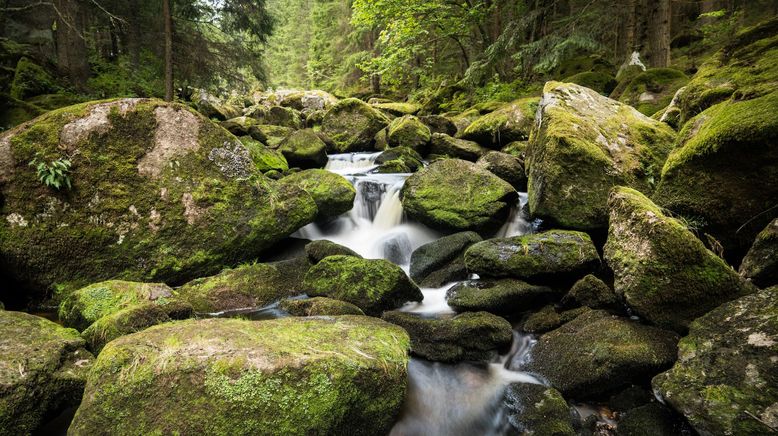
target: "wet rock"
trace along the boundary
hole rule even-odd
[[[741,264],[739,271],[742,276],[750,280],[756,285],[763,288],[778,284],[778,218],[776,218],[761,232],[758,234],[754,243]]]
[[[0,311],[0,406],[0,427],[4,434],[31,434],[52,414],[65,408],[75,406],[80,402],[87,374],[93,362],[93,356],[84,349],[85,342],[76,330],[64,328],[46,319],[20,312]]]
[[[420,121],[428,127],[433,134],[438,133],[454,136],[457,131],[457,127],[449,118],[439,115],[428,115],[419,117]]]
[[[755,291],[754,287],[746,282],[728,265],[720,258],[711,252],[678,220],[665,216],[659,208],[642,194],[632,189],[619,187],[614,189],[609,202],[610,211],[610,225],[608,239],[604,249],[605,259],[615,273],[614,289],[638,315],[659,326],[683,333],[691,321],[723,303]]]
[[[515,314],[543,304],[559,294],[549,287],[532,285],[516,279],[500,279],[498,280],[481,280],[467,281],[456,285],[447,291],[446,298],[447,302],[451,308],[458,312],[473,311],[485,311],[496,314],[509,315]]]
[[[619,418],[616,435],[621,436],[674,436],[685,433],[688,434],[688,427],[670,410],[665,406],[657,402],[651,402],[651,403],[629,410],[622,414]]]
[[[339,255],[344,255],[357,257],[361,257],[361,256],[349,248],[327,240],[318,240],[308,243],[305,247],[305,253],[313,264],[317,263],[328,256]]]
[[[435,229],[454,231],[470,230],[481,231],[499,227],[506,218],[511,205],[515,203],[518,194],[509,184],[491,173],[468,162],[457,159],[446,159],[431,164],[408,178],[401,192],[404,209],[409,216]]]
[[[431,136],[430,155],[448,156],[454,158],[475,162],[489,150],[475,142],[452,137],[446,134],[436,133]]]
[[[412,252],[410,263],[410,275],[413,280],[426,287],[428,282],[432,282],[429,287],[440,287],[446,282],[466,279],[468,275],[464,263],[464,251],[474,243],[483,240],[476,232],[462,232],[446,236],[421,246]]]
[[[599,254],[587,233],[571,231],[551,230],[545,232],[507,238],[491,239],[475,244],[466,251],[465,260],[469,271],[483,276],[496,277],[512,277],[533,280],[546,280],[552,282],[562,282],[574,280],[598,268],[600,264]]]
[[[478,159],[476,164],[486,169],[512,185],[519,192],[527,192],[527,179],[522,161],[515,157],[509,154],[495,151],[489,151]]]
[[[395,119],[389,124],[387,132],[387,142],[390,147],[408,147],[423,155],[427,153],[427,149],[431,138],[431,133],[428,127],[423,124],[417,117],[408,115]]]
[[[318,209],[317,220],[322,221],[329,221],[352,209],[356,194],[356,190],[348,180],[339,175],[323,169],[309,169],[285,177],[279,181],[280,185],[292,186],[297,187],[307,192],[314,200]]]
[[[383,259],[371,260],[348,256],[339,255],[327,257],[311,268],[306,275],[304,284],[309,296],[324,296],[348,302],[356,305],[367,314],[373,316],[380,315],[382,311],[394,309],[409,301],[420,301],[424,298],[418,287],[409,279],[401,268]]]
[[[407,234],[403,233],[391,234],[376,242],[381,246],[382,254],[381,258],[385,259],[397,265],[405,265],[409,263],[412,250],[412,245],[410,239]]]
[[[411,338],[411,352],[428,360],[446,362],[471,361],[488,361],[497,356],[499,350],[508,347],[512,340],[512,334],[511,325],[504,319],[486,312],[470,312],[458,315],[452,318],[440,319],[424,318],[416,314],[397,311],[388,311],[383,314],[382,318],[389,322],[403,327],[409,334]]]
[[[484,146],[492,148],[499,149],[511,142],[528,139],[534,120],[538,99],[534,97],[530,97],[513,102],[473,121],[460,136],[464,139],[474,141]]]
[[[651,192],[654,182],[659,180],[659,172],[675,140],[675,132],[668,126],[645,116],[629,106],[602,96],[591,90],[577,85],[549,82],[545,87],[538,114],[537,127],[530,141],[525,164],[528,178],[529,205],[532,215],[568,228],[580,230],[598,230],[607,227],[607,200],[610,189],[618,185],[629,186],[644,192]]]
[[[508,411],[508,420],[513,430],[522,435],[550,435],[559,436],[576,434],[574,427],[574,414],[560,392],[553,388],[535,384],[525,383],[512,383],[506,387],[504,394],[504,402]]]
[[[648,378],[672,365],[676,357],[676,343],[679,339],[674,333],[643,325],[599,311],[588,311],[557,329],[543,335],[532,350],[530,362],[521,369],[541,375],[566,396],[578,398],[590,398]]]
[[[586,307],[560,311],[552,305],[547,305],[539,311],[532,314],[525,320],[522,326],[522,331],[535,334],[544,333],[558,328],[568,322],[589,311]]]
[[[255,140],[263,143],[267,142],[267,138],[265,134],[259,126],[261,123],[254,119],[243,116],[241,117],[234,118],[218,123],[224,128],[234,135],[239,137],[244,136],[248,136]]]
[[[584,306],[594,309],[605,309],[618,307],[619,299],[613,290],[601,280],[595,276],[590,274],[576,282],[567,294],[561,299],[561,304],[566,307]]]
[[[267,177],[271,177],[267,174],[272,171],[285,172],[289,170],[289,165],[285,157],[280,151],[266,147],[265,145],[249,137],[240,137],[241,143],[248,149],[251,158],[257,170],[263,173]]]
[[[316,168],[322,168],[327,164],[326,144],[311,130],[299,130],[292,134],[281,142],[278,148],[292,167],[298,167],[303,169]]]
[[[161,325],[113,341],[103,349],[88,379],[84,396],[69,431],[74,434],[115,433],[150,434],[170,432],[184,434],[262,434],[271,429],[278,434],[311,433],[368,435],[387,433],[400,412],[406,389],[409,338],[403,330],[380,320],[359,316],[332,318],[288,318],[258,322],[230,319],[193,320]]]
[[[294,316],[330,316],[353,315],[364,315],[363,311],[353,304],[338,300],[322,297],[316,297],[305,299],[292,299],[282,300],[279,307]]]
[[[361,151],[368,151],[372,149],[373,139],[378,132],[389,124],[389,119],[378,111],[360,100],[351,98],[339,101],[326,113],[322,122],[322,132],[331,138],[335,145],[334,151],[341,153]]]
[[[650,68],[634,77],[628,84],[619,98],[620,102],[628,104],[634,107],[640,112],[647,116],[651,116],[660,110],[669,105],[675,93],[687,83],[689,79],[683,72],[670,68]]]
[[[263,177],[255,167],[248,150],[234,136],[183,105],[148,99],[123,99],[104,102],[90,102],[49,112],[36,120],[0,135],[0,193],[5,201],[0,216],[0,248],[6,273],[34,294],[14,295],[14,299],[41,295],[56,286],[59,296],[87,284],[116,277],[137,281],[179,283],[219,271],[224,265],[235,264],[252,258],[312,220],[316,212],[314,200],[295,187],[279,186]],[[55,189],[40,182],[29,162],[36,159],[49,165],[56,160],[70,158],[71,166],[67,174],[72,188]],[[260,185],[247,181],[255,176]]]
[[[415,150],[409,147],[402,146],[384,150],[376,159],[374,163],[381,165],[378,172],[385,173],[407,173],[414,172],[423,167],[422,158]],[[388,171],[391,166],[394,171]],[[404,170],[402,171],[395,171],[397,170]]]
[[[672,407],[685,416],[699,434],[764,435],[778,426],[778,373],[775,369],[778,352],[778,287],[773,287],[758,293],[724,304],[693,322],[686,337],[679,342],[678,361],[672,369],[654,378],[653,387]]]

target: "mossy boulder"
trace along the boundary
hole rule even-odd
[[[631,80],[619,98],[620,102],[628,104],[634,107],[640,112],[645,115],[650,116],[669,105],[673,97],[679,89],[685,85],[690,80],[683,72],[670,68],[652,68],[642,72]]]
[[[26,57],[21,57],[17,64],[13,80],[10,87],[10,93],[11,97],[21,100],[44,94],[50,94],[58,91],[60,88],[50,74],[43,68]]]
[[[43,109],[35,105],[12,97],[6,94],[0,93],[0,128],[4,129],[9,129],[32,119],[44,113]]]
[[[658,402],[650,402],[650,403],[631,409],[619,415],[616,433],[619,436],[675,436],[681,434],[689,434],[688,424],[686,425],[681,418],[673,413],[669,408]]]
[[[435,319],[422,317],[417,314],[397,311],[388,311],[383,314],[382,318],[386,321],[403,327],[410,335],[412,353],[432,361],[450,362],[467,361],[488,361],[497,356],[499,351],[510,346],[512,339],[512,331],[510,323],[498,316],[485,312],[471,312],[458,315],[451,318]]]
[[[573,83],[593,90],[603,95],[608,96],[616,87],[618,83],[613,75],[606,72],[598,71],[586,71],[568,77],[562,80],[562,82],[569,83]]]
[[[439,133],[446,134],[452,136],[456,135],[457,127],[450,118],[440,115],[427,115],[419,117],[420,121],[426,125],[430,130],[432,134]]]
[[[572,307],[583,306],[595,309],[601,309],[614,308],[618,306],[620,301],[614,290],[594,275],[589,274],[576,282],[565,296],[561,299],[561,304],[566,307]]]
[[[0,135],[0,193],[4,200],[0,209],[0,270],[22,285],[14,296],[18,299],[56,288],[63,291],[110,278],[178,284],[256,256],[313,219],[317,211],[313,199],[298,188],[278,185],[262,176],[254,166],[248,150],[234,136],[184,106],[151,99],[120,99],[72,106],[47,113],[36,120]],[[35,169],[28,164],[35,159],[48,165],[63,158],[72,162],[67,174],[71,187],[57,190],[41,183]]]
[[[492,313],[504,315],[513,315],[540,305],[559,296],[559,292],[547,287],[529,284],[520,280],[506,278],[495,280],[477,280],[462,282],[449,289],[446,294],[446,300],[449,306],[457,312],[474,311],[486,311]]]
[[[579,316],[591,310],[585,307],[566,310],[561,310],[553,305],[547,305],[540,310],[529,315],[524,321],[522,325],[522,330],[527,333],[539,334],[554,330],[567,323],[573,320]]]
[[[565,396],[579,399],[590,398],[628,385],[633,382],[642,382],[671,366],[676,358],[678,336],[671,332],[640,324],[599,311],[588,311],[557,329],[542,335],[531,352],[531,359],[522,369],[542,376]]]
[[[289,170],[289,165],[285,157],[280,151],[266,147],[265,145],[249,137],[240,137],[241,143],[248,149],[251,158],[257,170],[265,174],[271,171],[285,172]]]
[[[563,227],[584,230],[604,229],[607,225],[607,198],[611,187],[619,185],[630,186],[645,192],[651,192],[654,182],[659,180],[659,172],[675,140],[675,133],[669,126],[646,117],[633,108],[602,96],[593,91],[578,85],[548,82],[545,86],[536,124],[527,153],[526,167],[528,178],[529,206],[532,215],[558,224]]]
[[[354,186],[344,177],[329,171],[321,169],[310,169],[295,173],[285,177],[279,181],[280,185],[300,188],[308,193],[316,203],[318,209],[317,220],[322,221],[329,221],[352,209],[356,193]]]
[[[411,147],[402,146],[384,150],[375,160],[375,163],[381,165],[378,170],[379,173],[385,173],[394,172],[407,173],[414,172],[423,167],[422,158],[420,154]],[[407,171],[388,171],[388,166],[399,166]]]
[[[723,260],[710,251],[678,220],[665,216],[659,208],[642,194],[632,189],[621,187],[614,189],[609,202],[610,211],[610,223],[608,239],[604,249],[605,259],[615,274],[615,290],[638,315],[657,325],[681,332],[685,331],[691,321],[723,303],[755,291],[754,287],[747,283]]]
[[[371,105],[375,108],[394,116],[400,117],[408,115],[416,115],[421,109],[420,105],[413,103],[407,103],[386,101],[382,102],[372,103]]]
[[[754,243],[741,263],[739,271],[742,276],[750,280],[756,285],[763,288],[778,284],[778,218],[776,218],[763,230],[758,234]]]
[[[515,101],[475,120],[462,132],[461,137],[467,140],[471,140],[490,148],[499,149],[511,142],[525,140],[529,137],[530,131],[533,125],[539,99],[531,97]]]
[[[248,136],[255,140],[263,143],[267,143],[267,138],[263,130],[259,127],[261,123],[254,119],[244,116],[242,116],[219,122],[219,125],[234,135],[238,137]]]
[[[475,142],[452,137],[447,134],[436,133],[432,135],[429,151],[430,155],[448,156],[454,158],[475,162],[489,150]]]
[[[79,404],[88,372],[93,362],[93,356],[84,349],[85,342],[76,330],[64,328],[49,320],[21,312],[0,311],[0,400],[0,428],[3,434],[12,435],[32,434],[40,425],[63,409]]]
[[[278,149],[283,155],[292,167],[298,167],[303,169],[316,168],[323,168],[326,164],[328,160],[326,150],[326,145],[313,130],[306,129],[297,131],[292,134],[281,142]]]
[[[513,430],[523,435],[572,436],[576,434],[574,427],[574,415],[571,409],[560,392],[553,388],[541,385],[528,383],[512,383],[505,388],[503,401],[507,410],[509,422]]]
[[[394,120],[388,125],[387,136],[388,145],[391,147],[397,147],[401,146],[408,147],[423,155],[427,153],[427,149],[431,138],[431,133],[429,128],[425,125],[415,116],[407,115]]]
[[[131,434],[263,434],[271,430],[277,434],[339,434],[370,435],[387,433],[400,411],[406,390],[409,338],[403,330],[377,319],[358,316],[346,316],[334,318],[288,318],[258,322],[230,319],[191,320],[160,325],[111,342],[103,349],[88,378],[83,400],[69,429],[72,434],[112,433]]]
[[[761,435],[770,433],[778,423],[778,375],[775,358],[778,353],[778,287],[774,287],[722,305],[691,324],[688,336],[679,342],[678,361],[672,369],[655,377],[652,384],[654,388],[663,399],[686,417],[699,434]]]
[[[327,240],[316,240],[318,241],[313,241],[307,244],[304,249],[307,256],[312,264],[315,264],[327,257],[335,255],[344,255],[357,257],[361,257],[360,255],[347,247],[338,244]]]
[[[289,107],[275,106],[265,107],[267,106],[258,105],[250,108],[245,111],[247,117],[254,119],[258,124],[279,126],[289,128],[296,130],[303,128],[303,116],[299,111]]]
[[[447,159],[435,162],[411,176],[407,179],[401,192],[403,206],[409,216],[433,228],[448,231],[458,231],[469,230],[482,231],[499,227],[506,218],[510,207],[516,202],[517,194],[511,185],[486,170],[466,161],[457,159]]]
[[[400,267],[382,259],[363,259],[353,256],[338,255],[326,257],[311,268],[305,276],[304,285],[309,296],[324,296],[348,302],[356,305],[367,314],[373,316],[380,315],[382,311],[394,309],[409,301],[422,301],[423,297],[418,287],[411,281]]]
[[[289,299],[281,301],[279,307],[294,316],[330,316],[353,315],[364,315],[363,311],[353,304],[338,300],[322,297],[316,297],[305,299]]]
[[[260,124],[255,127],[259,129],[266,139],[265,143],[272,148],[278,148],[282,141],[296,131],[293,129],[288,127],[265,124]]]
[[[534,280],[548,280],[556,282],[575,280],[599,267],[600,263],[599,255],[590,237],[586,233],[572,231],[553,230],[545,232],[507,238],[496,238],[477,243],[470,247],[465,254],[466,265],[470,272],[489,277],[511,277]]]
[[[521,160],[509,154],[496,151],[489,151],[479,158],[476,164],[486,169],[512,185],[518,192],[526,192],[527,188],[527,179],[523,163]]]
[[[725,255],[735,263],[745,254],[757,235],[775,216],[764,212],[773,208],[778,197],[778,116],[778,91],[762,97],[746,101],[723,103],[712,107],[688,122],[681,131],[677,147],[670,155],[662,170],[661,180],[652,198],[657,204],[685,217],[700,222],[700,230],[710,234],[722,243]]]
[[[471,245],[483,239],[475,232],[462,232],[446,236],[421,246],[412,252],[410,262],[410,275],[413,280],[424,287],[439,287],[446,283],[466,279],[468,275],[464,261],[464,252]]]
[[[235,107],[225,102],[224,100],[209,93],[203,89],[199,89],[194,91],[193,97],[194,105],[198,112],[199,112],[207,118],[220,121],[223,121],[241,116],[241,112]]]
[[[348,98],[340,101],[327,111],[322,122],[321,131],[332,139],[335,146],[333,151],[341,153],[371,150],[374,137],[378,132],[389,124],[389,119],[383,114],[366,103],[354,98]]]

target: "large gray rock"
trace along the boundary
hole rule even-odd
[[[469,281],[458,284],[447,291],[446,298],[447,302],[451,308],[458,312],[471,311],[485,311],[498,314],[511,315],[525,311],[549,301],[559,296],[559,292],[547,287],[528,284],[520,280],[506,278],[497,280],[481,280]]]
[[[389,124],[389,119],[376,109],[358,99],[351,98],[340,101],[328,110],[322,121],[322,132],[332,139],[334,143],[334,151],[342,153],[371,150],[374,137],[378,132]]]
[[[509,183],[519,192],[527,192],[527,179],[523,163],[521,160],[509,154],[496,151],[489,151],[478,159],[476,163]]]
[[[576,434],[574,429],[575,417],[571,408],[562,396],[560,392],[553,388],[537,384],[523,383],[511,383],[504,391],[504,403],[508,410],[508,420],[513,430],[522,435],[536,435],[571,436]]]
[[[410,277],[422,286],[435,287],[441,286],[447,282],[466,279],[468,275],[464,261],[464,252],[471,245],[482,240],[476,232],[463,232],[445,236],[427,244],[421,246],[412,252],[410,266]]]
[[[778,218],[775,218],[763,231],[758,234],[754,243],[741,264],[739,271],[742,276],[750,280],[758,286],[763,288],[778,284]]]

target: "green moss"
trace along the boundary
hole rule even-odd
[[[5,129],[9,129],[32,119],[44,113],[44,110],[37,106],[14,98],[5,94],[0,94],[0,130]]]
[[[510,315],[524,311],[553,298],[558,293],[546,286],[535,286],[519,280],[511,279],[502,279],[500,280],[484,280],[464,282],[453,287],[446,293],[446,299],[449,306],[457,312],[472,311],[485,311],[498,314]]]
[[[280,308],[295,316],[329,316],[352,315],[364,315],[364,312],[355,305],[342,301],[321,297],[316,297],[305,299],[290,299],[281,301]]]
[[[645,115],[650,116],[665,107],[669,105],[677,90],[686,85],[689,79],[683,72],[669,68],[657,68],[655,69],[649,69],[633,78],[626,87],[626,88],[618,100],[632,106]]]
[[[778,284],[778,218],[776,218],[763,230],[758,234],[755,241],[740,266],[739,271],[742,276],[750,280],[759,287],[764,288],[773,285]]]
[[[616,80],[610,73],[603,72],[586,71],[588,72],[582,72],[563,79],[562,82],[573,83],[583,86],[596,91],[599,93],[607,96],[613,91],[617,84]]]
[[[327,111],[322,122],[322,132],[334,141],[336,151],[343,153],[348,152],[371,150],[374,135],[389,124],[389,119],[377,110],[358,99],[350,98],[340,101]]]
[[[317,135],[313,130],[308,129],[296,131],[279,144],[279,150],[290,164],[291,166],[305,169],[308,168],[320,168],[325,166],[327,162],[326,145]]]
[[[566,306],[573,306],[577,305],[584,306],[596,309],[603,308],[614,308],[618,306],[619,300],[614,291],[600,279],[595,276],[590,274],[576,282],[567,294],[562,299],[561,303]]]
[[[476,142],[452,137],[446,134],[441,134],[437,133],[432,135],[429,153],[432,155],[447,156],[453,158],[461,159],[475,162],[489,150],[481,146]]]
[[[509,415],[509,421],[516,430],[523,434],[529,434],[563,436],[571,436],[575,434],[570,407],[560,393],[555,389],[541,385],[525,383],[512,383],[505,390],[505,402]]]
[[[421,110],[421,106],[417,104],[413,103],[384,102],[384,103],[371,104],[375,108],[384,111],[392,115],[396,116],[415,115]]]
[[[283,178],[278,184],[282,185],[298,187],[311,195],[315,202],[318,209],[317,219],[326,221],[335,218],[352,209],[356,193],[354,186],[344,177],[326,170],[318,169],[311,169],[298,172]]]
[[[26,57],[22,57],[17,64],[13,82],[11,83],[10,92],[11,96],[17,99],[22,100],[38,95],[47,94],[58,91],[59,87],[49,73]]]
[[[473,121],[464,131],[461,136],[464,139],[475,141],[487,147],[500,148],[514,141],[526,140],[533,124],[538,102],[537,98],[531,97],[514,101],[508,105],[496,110]]]
[[[589,308],[579,308],[563,311],[559,311],[552,305],[547,305],[540,310],[528,316],[522,325],[523,332],[538,334],[547,332],[558,328],[564,324],[571,321],[581,315],[588,312]]]
[[[293,133],[295,130],[288,127],[263,124],[261,124],[256,126],[258,130],[262,132],[262,134],[266,139],[266,144],[272,148],[277,148],[281,143],[285,139]]]
[[[327,240],[318,240],[308,243],[305,247],[305,252],[311,262],[315,264],[327,257],[335,255],[347,255],[357,257],[362,257],[352,250],[346,247]]]
[[[397,147],[401,146],[408,147],[423,155],[427,153],[427,147],[431,138],[431,133],[429,128],[420,121],[417,117],[408,115],[395,119],[389,124],[387,134],[387,140],[390,147]]]
[[[244,146],[249,150],[251,158],[255,165],[257,170],[263,173],[271,171],[278,171],[283,172],[289,170],[289,165],[285,157],[281,151],[276,150],[265,147],[262,143],[245,136],[240,138]]]

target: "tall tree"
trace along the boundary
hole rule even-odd
[[[57,51],[57,64],[61,74],[69,78],[73,85],[80,89],[84,89],[90,74],[84,31],[84,14],[80,0],[54,0],[54,7],[57,12],[57,17],[55,29],[55,39]]]
[[[170,5],[170,0],[163,0],[163,11],[165,43],[165,101],[172,101],[173,97],[173,26],[172,13]]]

